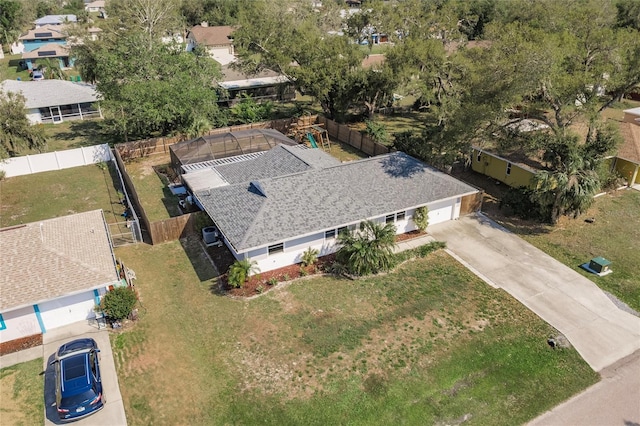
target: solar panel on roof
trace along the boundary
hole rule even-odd
[[[56,51],[39,51],[38,54],[38,56],[56,56]]]
[[[41,32],[39,33],[35,33],[35,37],[43,37],[41,38],[48,37],[52,37],[52,33],[50,32]]]

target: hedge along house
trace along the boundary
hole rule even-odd
[[[183,178],[196,199],[216,225],[224,242],[236,259],[251,259],[264,272],[301,262],[302,254],[310,247],[318,250],[321,257],[337,251],[336,237],[342,229],[356,229],[361,221],[370,220],[380,223],[394,223],[397,235],[417,229],[411,217],[417,208],[424,206],[429,208],[429,223],[434,224],[458,218],[462,214],[479,209],[480,194],[478,190],[403,153],[398,152],[352,162],[341,163],[319,149],[310,149],[302,145],[290,146],[281,145],[257,156],[243,156],[227,159],[198,172],[184,174]]]
[[[0,251],[2,255],[2,271],[0,281],[0,352],[10,351],[39,338],[49,330],[95,317],[94,307],[109,286],[119,283],[119,278],[105,220],[101,210],[87,212],[6,228],[0,230]]]
[[[27,81],[6,80],[1,83],[0,88],[5,91],[16,93],[20,92],[26,98],[27,117],[32,124],[43,123],[57,123],[70,120],[83,120],[89,118],[103,118],[98,102],[98,96],[94,86],[87,84],[51,79],[53,80]]]

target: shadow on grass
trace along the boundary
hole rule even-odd
[[[111,146],[117,143],[122,142],[119,137],[109,133],[104,127],[104,121],[99,119],[91,119],[87,120],[81,120],[69,122],[69,129],[65,132],[56,133],[53,137],[60,140],[71,140],[80,138],[80,140],[69,144],[68,148],[77,148],[91,146],[105,143]]]
[[[181,245],[183,248],[197,275],[200,282],[206,282],[212,280],[217,281],[219,274],[217,270],[217,265],[212,264],[210,259],[205,251],[205,247],[197,236],[188,236],[179,240]]]

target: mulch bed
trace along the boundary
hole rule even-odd
[[[229,296],[233,297],[246,298],[267,292],[279,283],[297,279],[306,276],[322,273],[328,270],[335,260],[335,253],[330,255],[319,257],[316,263],[305,267],[300,264],[296,264],[270,271],[261,273],[253,276],[240,288],[231,287],[228,283],[226,273],[220,277],[220,285],[223,291]],[[404,241],[426,235],[426,232],[421,232],[417,230],[402,234],[396,235],[396,242]]]

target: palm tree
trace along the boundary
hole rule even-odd
[[[553,171],[541,171],[534,176],[533,181],[536,189],[532,195],[532,201],[538,202],[546,212],[551,222],[555,224],[562,215],[573,215],[574,218],[589,208],[593,201],[593,197],[600,187],[600,181],[596,171],[590,168],[589,162],[580,156],[572,156]]]
[[[232,286],[238,288],[242,287],[250,275],[259,272],[256,261],[248,259],[244,259],[240,260],[236,260],[230,267],[228,273],[228,283]]]
[[[338,242],[341,246],[336,255],[338,261],[346,266],[347,271],[355,275],[366,275],[388,270],[393,266],[393,248],[395,244],[395,235],[396,231],[394,223],[388,223],[384,225],[370,221],[366,221],[361,224],[360,230],[353,231],[349,230],[340,233],[338,237]]]

